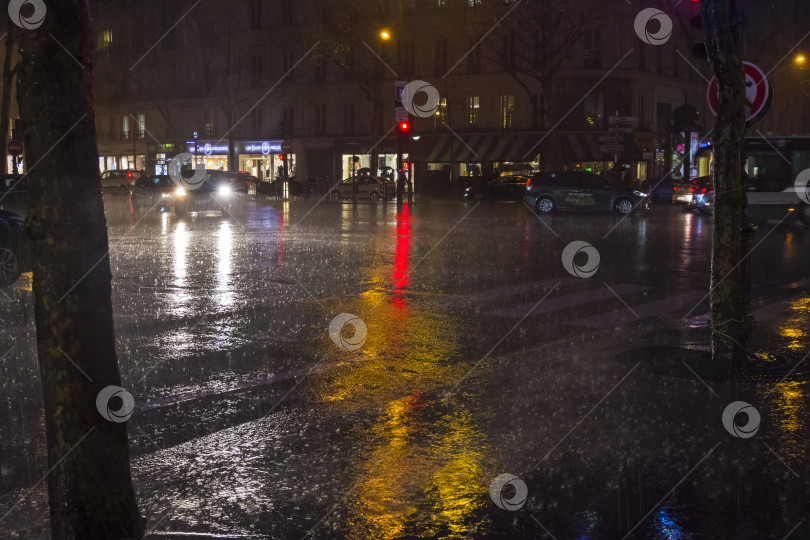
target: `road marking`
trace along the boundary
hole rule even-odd
[[[532,316],[544,313],[548,313],[610,299],[615,299],[614,295],[609,289],[599,288],[560,296],[546,301],[533,312]],[[486,312],[486,314],[509,318],[522,318],[532,303],[530,302]],[[612,288],[618,294],[630,294],[651,289],[654,287],[634,284],[619,284]]]
[[[697,291],[692,291],[655,301],[633,306],[634,311],[638,314],[638,318],[624,309],[619,309],[570,322],[568,324],[598,329],[604,329],[618,327],[625,324],[662,315],[690,305],[703,294]]]

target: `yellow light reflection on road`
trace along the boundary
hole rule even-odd
[[[795,458],[804,458],[806,451],[806,443],[803,436],[804,430],[804,413],[808,405],[803,394],[803,383],[798,381],[791,381],[780,384],[776,394],[776,398],[774,406],[779,434],[780,452]]]

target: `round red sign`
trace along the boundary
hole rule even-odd
[[[15,140],[10,140],[7,144],[7,152],[13,156],[19,156],[23,151],[23,145],[21,141]]]
[[[757,66],[749,62],[743,62],[745,75],[746,95],[746,103],[747,109],[746,120],[749,121],[757,117],[763,116],[766,108],[770,106],[771,101],[770,98],[771,88],[764,72]],[[710,108],[713,114],[717,116],[718,110],[719,90],[717,78],[713,77],[709,84],[707,91],[707,100]]]

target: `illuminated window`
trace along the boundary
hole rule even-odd
[[[500,112],[499,124],[502,129],[507,129],[512,127],[512,119],[514,107],[514,95],[503,95],[499,98],[500,104],[499,108]]]
[[[446,98],[442,98],[439,104],[439,106],[434,114],[434,128],[437,128],[446,124],[447,118],[447,105]]]
[[[475,127],[479,120],[480,105],[480,101],[479,96],[469,96],[467,99],[467,117],[468,127]]]
[[[112,45],[113,41],[113,35],[111,29],[107,29],[97,32],[97,38],[96,51],[103,53],[108,53]]]

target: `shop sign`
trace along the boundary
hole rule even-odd
[[[267,155],[273,153],[280,153],[282,149],[281,146],[281,141],[249,141],[242,144],[243,153],[250,154],[260,154]]]
[[[189,142],[188,151],[192,153],[209,155],[218,154],[227,154],[229,151],[229,144],[219,144],[207,142],[196,142],[198,143]]]

